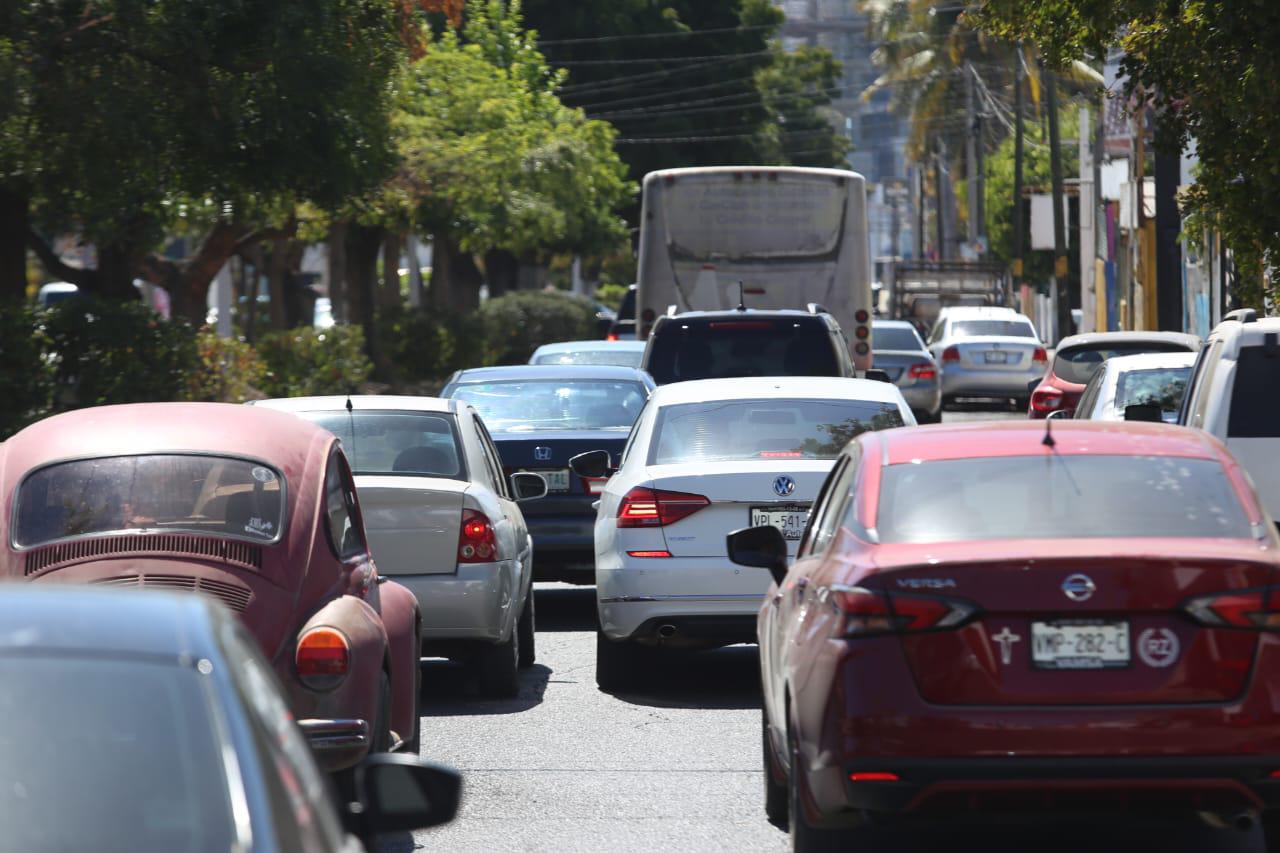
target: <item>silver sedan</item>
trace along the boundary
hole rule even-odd
[[[1047,353],[1037,336],[1034,326],[1028,318],[1008,308],[986,307],[958,307],[945,309],[930,334],[928,348],[941,368],[942,392],[944,405],[960,397],[995,398],[1014,399],[1024,407],[1029,397],[1028,383],[1043,376],[1047,366]]]
[[[873,326],[873,367],[885,371],[900,391],[919,423],[938,422],[941,415],[941,386],[937,364],[910,322],[876,319]]]

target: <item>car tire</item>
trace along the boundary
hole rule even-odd
[[[786,828],[788,824],[789,806],[789,794],[787,782],[777,782],[776,777],[785,775],[778,766],[770,740],[767,712],[762,709],[761,715],[762,723],[762,750],[765,802],[765,812],[769,822],[780,828]]]
[[[518,665],[522,668],[532,667],[536,660],[536,649],[535,600],[534,591],[532,585],[528,591],[525,604],[521,611],[517,627],[517,632],[519,636],[518,645]]]
[[[600,690],[607,692],[616,692],[634,686],[642,681],[645,674],[647,659],[646,650],[632,642],[611,640],[601,631],[597,631],[596,656],[596,682]]]
[[[482,651],[475,662],[480,691],[486,698],[512,698],[518,694],[519,646],[519,627],[514,625],[511,635],[506,641],[488,646]]]
[[[851,832],[830,830],[812,826],[805,818],[800,795],[800,786],[804,783],[799,772],[798,750],[793,741],[791,747],[791,771],[788,781],[788,821],[792,850],[796,853],[837,853],[837,851],[848,851],[852,845]]]

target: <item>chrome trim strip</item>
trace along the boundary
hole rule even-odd
[[[316,750],[343,749],[354,747],[366,747],[370,745],[368,722],[362,719],[299,719],[297,724],[307,738],[311,747]]]
[[[745,594],[723,595],[707,594],[709,595],[672,595],[624,596],[600,599],[601,604],[681,601],[698,602],[736,602],[753,601],[762,602],[766,596],[762,594]]]

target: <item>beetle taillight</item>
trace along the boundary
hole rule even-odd
[[[314,690],[330,690],[342,682],[348,673],[350,662],[350,648],[345,636],[338,630],[327,627],[317,627],[306,632],[299,639],[295,653],[295,666],[300,680],[304,686]]]
[[[459,536],[457,558],[459,563],[479,563],[492,562],[496,557],[496,540],[493,528],[488,518],[479,510],[463,508]]]

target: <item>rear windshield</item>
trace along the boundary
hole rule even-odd
[[[650,344],[649,371],[658,384],[699,379],[756,376],[840,376],[841,372],[833,341],[824,323],[815,319],[800,317],[794,318],[697,321],[675,321],[662,326]]]
[[[480,414],[491,432],[521,432],[547,430],[629,430],[647,399],[647,388],[638,382],[599,380],[536,380],[532,381],[499,381],[459,385],[453,391],[451,397],[471,404]]]
[[[1128,405],[1158,405],[1166,422],[1174,422],[1189,378],[1191,366],[1127,371],[1118,376],[1114,409],[1122,414]]]
[[[254,461],[226,457],[187,455],[144,455],[79,460],[52,465],[34,472],[18,487],[13,542],[20,546],[32,546],[69,537],[125,531],[150,530],[199,533],[244,538],[261,543],[277,541],[283,529],[285,506],[280,472]]]
[[[1221,464],[1212,460],[1151,456],[1078,456],[1047,453],[1036,456],[951,460],[889,466],[883,473],[876,529],[883,543],[1017,539],[1145,537],[1199,537],[1250,538],[1251,524]]]
[[[206,676],[198,674],[192,665],[113,660],[98,656],[83,661],[58,654],[27,657],[0,656],[0,715],[22,724],[0,728],[0,762],[7,782],[0,800],[0,823],[5,829],[5,848],[15,850],[194,851],[239,849],[220,744]]]
[[[666,406],[659,412],[654,429],[648,465],[659,465],[695,462],[783,458],[833,459],[851,439],[864,432],[902,426],[904,422],[897,405],[871,401],[843,401],[766,399],[722,401]]]
[[[458,441],[454,417],[449,414],[376,411],[298,413],[333,433],[340,439],[354,475],[394,475],[427,476],[454,479],[467,479]]]
[[[1068,382],[1079,384],[1086,384],[1103,361],[1113,356],[1165,352],[1188,352],[1185,346],[1169,343],[1134,342],[1126,344],[1117,344],[1106,346],[1079,346],[1060,351],[1056,355],[1053,366],[1054,375]]]
[[[1034,329],[1029,322],[1021,320],[964,320],[953,322],[950,332],[952,337],[997,336],[1035,338]]]
[[[1265,347],[1253,346],[1242,348],[1237,361],[1229,415],[1228,438],[1280,437],[1280,351],[1268,356]]]
[[[674,257],[705,261],[791,256],[798,257],[829,255],[840,249],[845,224],[845,208],[851,189],[844,182],[825,179],[729,180],[726,175],[703,178],[679,178],[661,190],[660,205],[665,215],[667,249]]]
[[[872,330],[875,350],[924,351],[924,346],[913,330],[901,327],[891,327],[887,328],[876,326]]]
[[[538,356],[534,363],[539,364],[573,364],[596,365],[612,365],[638,368],[642,362],[643,348],[623,348],[619,347],[596,350],[579,350],[549,353]]]

